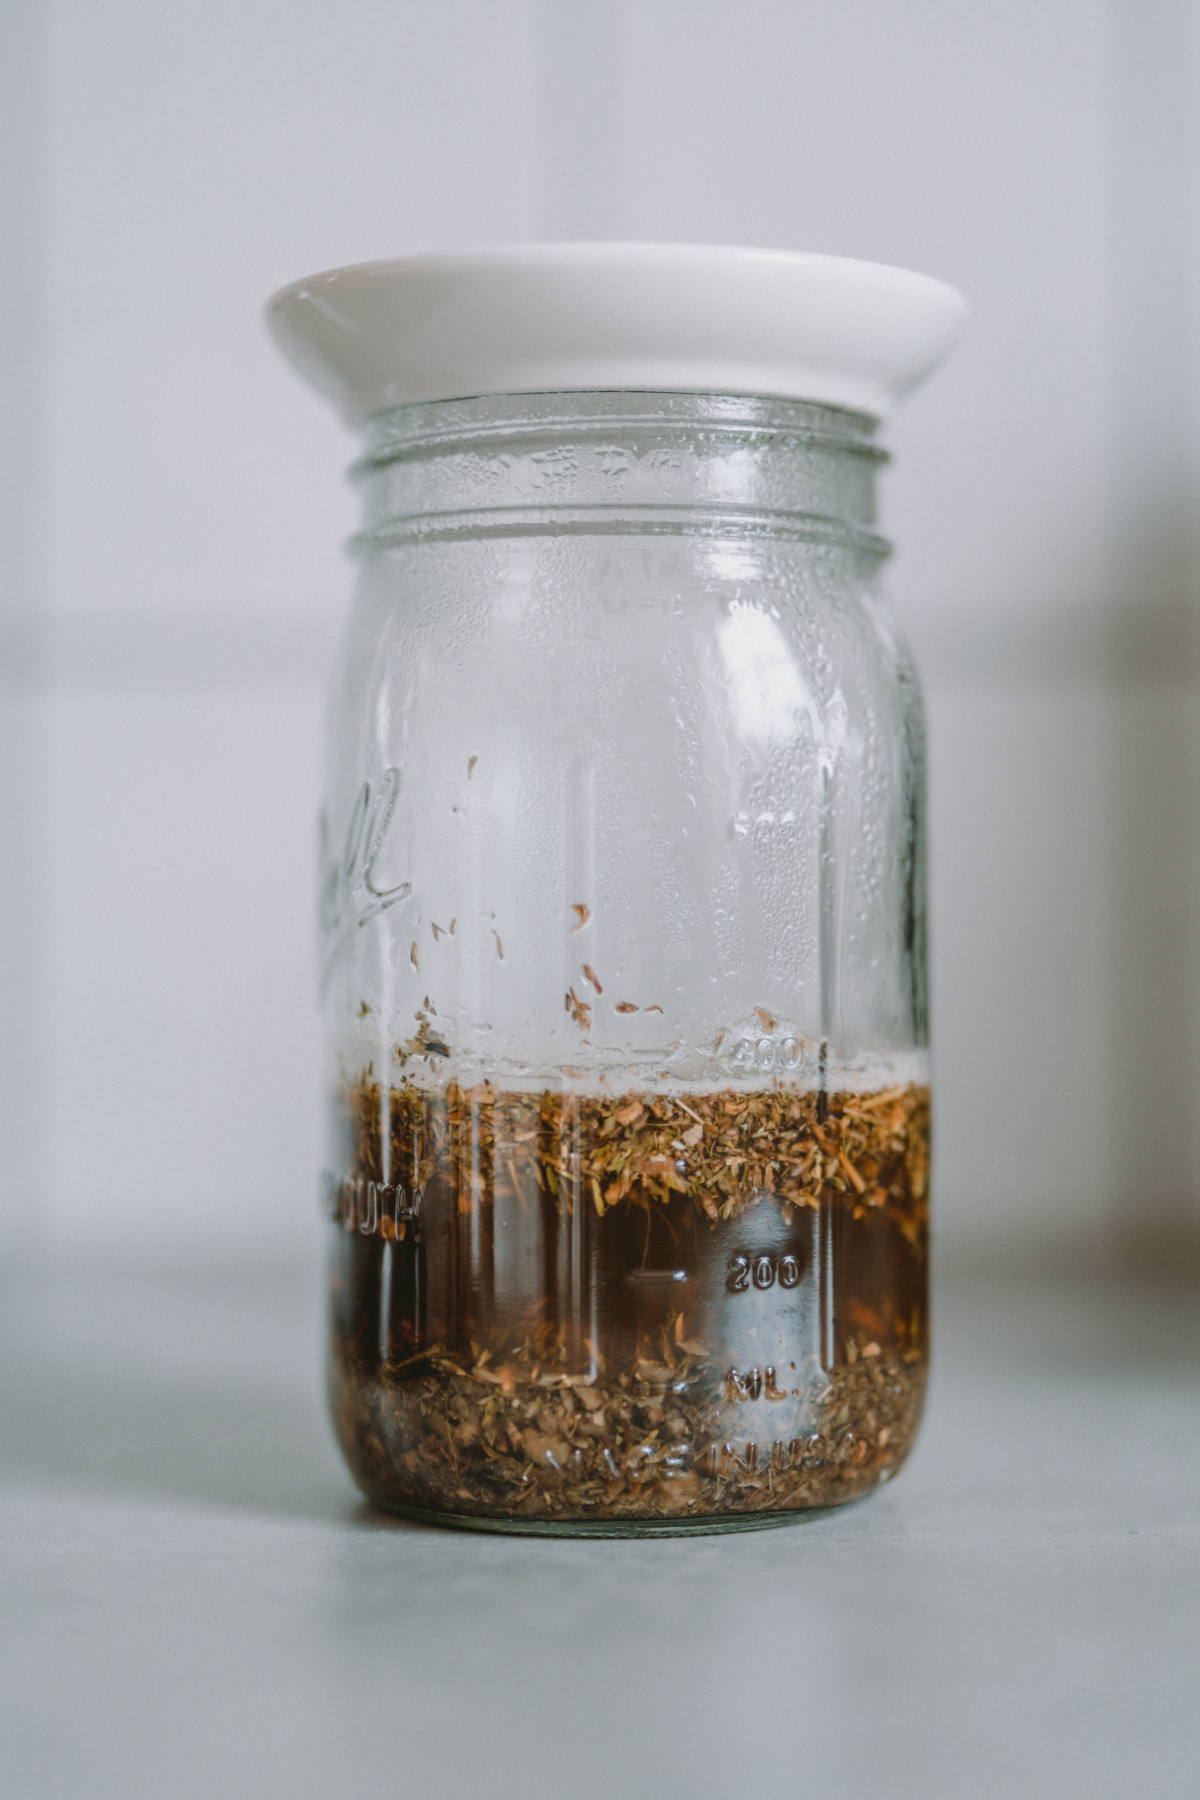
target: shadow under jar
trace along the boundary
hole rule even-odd
[[[904,1463],[920,1419],[926,1374],[929,1105],[926,1041],[922,721],[914,673],[875,584],[885,545],[874,532],[875,422],[866,414],[806,401],[688,393],[575,391],[436,401],[374,411],[364,422],[362,570],[329,708],[320,918],[329,1084],[330,1397],[337,1436],[356,1482],[378,1504],[439,1521],[504,1531],[630,1534],[775,1525],[867,1493]]]

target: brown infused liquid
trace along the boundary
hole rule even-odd
[[[927,1361],[928,1089],[916,1085],[863,1094],[767,1091],[605,1096],[381,1085],[366,1078],[335,1097],[339,1172],[327,1179],[332,1228],[330,1393],[335,1427],[353,1476],[374,1501],[411,1510],[544,1528],[678,1526],[829,1506],[861,1495],[898,1470],[919,1425]]]

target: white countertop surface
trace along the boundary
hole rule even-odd
[[[357,1499],[327,1436],[319,1395],[320,1298],[316,1277],[96,1272],[11,1276],[0,1295],[0,1784],[5,1800],[229,1800],[366,1795],[445,1800],[655,1795],[710,1800],[756,1793],[924,1800],[1086,1796],[1088,1800],[1195,1800],[1200,1791],[1200,1294],[1142,1284],[941,1282],[934,1392],[921,1445],[907,1471],[873,1500],[797,1527],[734,1536],[645,1541],[555,1541],[450,1533],[387,1520]]]

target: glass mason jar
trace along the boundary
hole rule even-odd
[[[354,1478],[373,1501],[421,1516],[494,1529],[616,1533],[765,1526],[862,1495],[898,1471],[917,1432],[926,1378],[929,1127],[921,704],[912,666],[877,587],[875,420],[863,412],[796,398],[638,390],[484,394],[377,408],[363,420],[361,574],[329,706],[319,902],[331,1136],[323,1193],[330,1239],[330,1397],[336,1432]]]

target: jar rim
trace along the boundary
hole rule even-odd
[[[827,404],[753,395],[607,389],[470,395],[447,400],[416,402],[382,409],[357,421],[365,436],[365,451],[351,466],[351,479],[362,480],[382,465],[399,459],[504,442],[607,439],[632,432],[696,432],[715,442],[726,436],[753,441],[787,439],[863,457],[871,463],[887,463],[890,455],[875,439],[877,422],[870,414]]]

